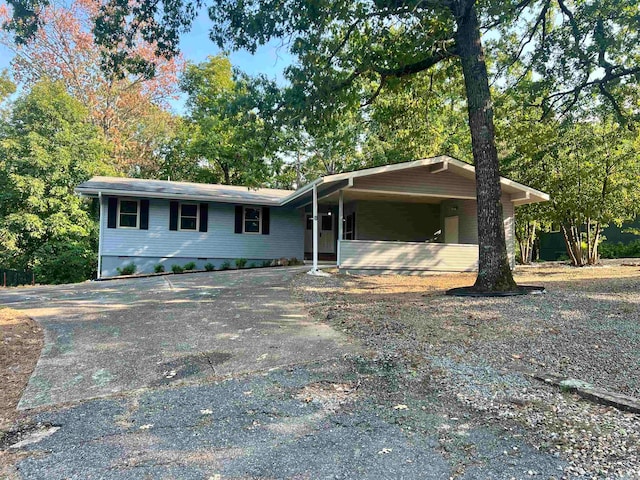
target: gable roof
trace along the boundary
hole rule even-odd
[[[79,185],[76,189],[77,193],[87,196],[96,196],[100,193],[106,195],[174,199],[179,200],[208,201],[276,206],[298,205],[312,195],[313,187],[321,187],[325,192],[352,185],[355,178],[364,177],[422,167],[431,167],[433,174],[446,169],[457,175],[475,181],[475,167],[466,163],[445,155],[418,160],[370,168],[320,177],[295,191],[264,188],[253,189],[249,187],[154,180],[135,179],[119,177],[94,177],[90,180]],[[512,202],[516,205],[548,201],[550,195],[504,177],[500,177],[502,192],[512,195]]]

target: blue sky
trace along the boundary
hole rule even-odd
[[[290,64],[292,60],[285,47],[281,46],[279,42],[272,42],[260,48],[254,56],[246,51],[232,52],[230,56],[232,64],[250,75],[264,74],[268,77],[283,81],[283,69]],[[211,24],[205,8],[195,20],[190,32],[181,38],[180,47],[185,60],[196,63],[201,62],[209,55],[215,55],[221,52],[208,36]],[[12,52],[0,44],[0,70],[10,67],[10,63],[13,56]],[[175,113],[181,113],[183,109],[184,99],[170,102]]]

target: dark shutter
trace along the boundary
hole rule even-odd
[[[270,231],[270,211],[269,207],[262,207],[262,234],[265,235],[269,235]]]
[[[200,206],[200,212],[199,231],[202,232],[207,232],[208,228],[208,204],[206,203],[201,203]]]
[[[243,231],[243,207],[241,206],[236,206],[235,209],[235,233],[240,235]]]
[[[173,231],[179,230],[178,229],[178,216],[179,202],[175,201],[170,201],[170,208],[169,206],[170,214],[169,229]]]
[[[118,199],[115,197],[108,197],[108,228],[117,228],[117,213]]]
[[[142,199],[140,202],[140,229],[144,230],[148,230],[149,224],[149,199]]]

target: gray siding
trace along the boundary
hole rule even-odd
[[[242,234],[235,234],[235,205],[209,202],[208,217],[208,232],[169,231],[169,200],[150,199],[148,230],[111,228],[107,228],[107,199],[104,197],[104,216],[101,220],[102,235],[102,250],[103,260],[107,257],[128,257],[119,259],[118,264],[127,263],[138,258],[141,265],[147,265],[149,258],[156,262],[160,259],[181,258],[180,262],[167,261],[169,267],[171,263],[185,263],[191,259],[226,259],[245,258],[254,260],[297,257],[302,260],[304,245],[304,220],[300,211],[284,208],[270,207],[270,235]],[[103,275],[108,276],[116,273],[103,268]],[[105,267],[113,266],[114,260],[105,261]],[[147,267],[138,271],[149,271]]]
[[[357,240],[353,241],[343,240],[341,244],[341,259],[340,268],[347,270],[388,270],[409,271],[413,270],[424,271],[470,271],[477,270],[478,254],[478,245],[443,244],[433,243],[403,242],[366,241]]]
[[[429,173],[429,167],[422,167],[409,170],[388,173],[354,179],[354,188],[359,189],[405,193],[412,193],[435,196],[445,198],[475,198],[476,192],[474,181],[447,171],[436,173]]]
[[[420,242],[431,238],[440,227],[440,206],[433,204],[388,202],[384,201],[358,201],[356,211],[357,239],[362,240],[415,241]]]

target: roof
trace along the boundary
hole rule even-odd
[[[433,172],[445,170],[449,170],[458,175],[475,181],[475,167],[449,156],[438,156],[419,160],[364,169],[321,177],[295,191],[263,188],[253,189],[249,187],[154,180],[135,179],[118,177],[94,177],[90,180],[81,184],[76,188],[76,192],[86,196],[109,195],[156,198],[165,198],[181,200],[208,201],[276,206],[299,205],[312,195],[313,187],[321,187],[325,192],[352,185],[355,178],[421,167],[431,166]],[[499,177],[503,192],[511,195],[512,200],[515,205],[548,201],[550,195],[504,177]]]
[[[293,190],[286,190],[262,188],[254,189],[243,186],[236,186],[169,181],[97,176],[77,186],[76,192],[86,196],[109,195],[155,198],[164,198],[181,200],[210,201],[279,206],[283,198],[291,194]]]
[[[369,168],[321,177],[297,190],[285,198],[283,203],[289,203],[311,192],[314,185],[318,187],[322,186],[326,189],[333,184],[346,181],[348,184],[352,184],[355,178],[428,166],[438,166],[437,170],[450,170],[463,177],[475,180],[475,167],[452,157],[445,155],[413,161]],[[510,194],[519,194],[521,198],[512,202],[516,205],[549,201],[549,195],[543,192],[504,177],[500,177],[500,181],[503,192]]]

